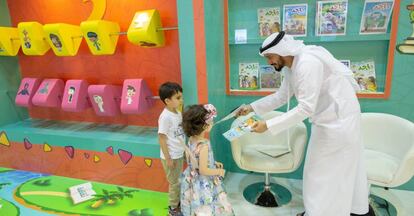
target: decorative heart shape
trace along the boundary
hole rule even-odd
[[[132,156],[132,154],[130,152],[120,149],[118,150],[118,154],[121,160],[125,165],[131,160]]]

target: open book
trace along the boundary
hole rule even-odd
[[[97,193],[92,189],[92,185],[91,182],[89,182],[82,184],[73,186],[69,188],[70,194],[71,197],[75,205],[76,204],[95,198],[94,197],[94,195]]]
[[[259,116],[252,112],[245,116],[243,121],[242,121],[234,127],[233,127],[222,135],[230,141],[232,141],[240,137],[246,133],[247,133],[251,132],[252,128],[253,125],[257,122],[261,120],[262,120]]]

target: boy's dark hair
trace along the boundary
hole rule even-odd
[[[182,88],[178,83],[170,82],[165,82],[167,83],[162,84],[159,89],[159,96],[160,98],[163,102],[165,105],[165,100],[172,97],[174,95],[180,92],[182,92]]]
[[[188,138],[195,135],[199,135],[205,128],[207,124],[205,120],[206,116],[209,112],[202,106],[204,105],[192,105],[188,107],[184,110],[183,116],[183,120],[182,124],[184,132]]]

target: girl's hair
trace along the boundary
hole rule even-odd
[[[182,122],[184,133],[185,133],[187,137],[189,137],[201,134],[206,127],[208,123],[205,121],[206,117],[209,113],[209,111],[205,109],[203,105],[192,105],[188,107],[187,107],[183,114],[183,122]]]

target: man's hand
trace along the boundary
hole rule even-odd
[[[169,168],[174,168],[175,164],[173,160],[171,159],[166,159],[167,165]]]
[[[223,164],[219,162],[215,162],[216,169],[217,168],[223,169],[221,168],[223,168]]]
[[[259,122],[255,122],[252,126],[252,132],[261,133],[265,132],[268,129],[265,121],[257,121]]]
[[[236,117],[247,115],[249,113],[254,111],[252,107],[250,106],[252,105],[244,105],[244,106],[240,108],[236,114]]]

